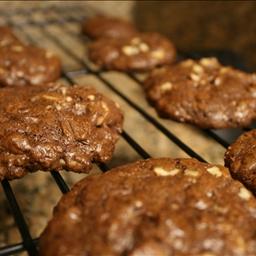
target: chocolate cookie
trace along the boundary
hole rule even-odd
[[[187,60],[175,65],[157,70],[152,73],[145,82],[145,92],[148,99],[156,109],[160,116],[170,118],[182,122],[186,122],[194,124],[203,128],[214,128],[243,127],[248,126],[256,117],[256,75],[243,72],[229,67],[223,66],[214,58],[204,58],[198,61],[192,60]]]
[[[240,136],[228,149],[225,154],[225,164],[229,169],[231,173],[234,178],[240,181],[252,191],[256,196],[256,130],[252,130],[245,133]]]
[[[0,48],[5,47],[7,47],[14,44],[22,44],[9,27],[4,27],[0,26]]]
[[[22,177],[28,172],[33,172],[38,170],[49,171],[58,171],[63,169],[76,172],[88,172],[91,168],[91,162],[105,162],[111,158],[115,144],[121,131],[123,116],[116,104],[96,91],[92,88],[81,86],[68,87],[57,84],[50,84],[48,90],[45,86],[31,87],[27,87],[25,91],[22,87],[4,87],[0,91],[0,181],[4,178],[11,179]]]
[[[157,66],[160,66],[165,64],[169,64],[175,61],[176,52],[174,46],[168,39],[161,35],[156,33],[142,33],[134,37],[127,38],[123,39],[109,38],[102,38],[92,43],[89,47],[89,58],[97,65],[103,68],[124,71],[144,71],[149,70]]]
[[[94,39],[103,37],[120,38],[125,38],[133,36],[137,34],[138,32],[133,24],[127,21],[117,18],[113,17],[97,16],[90,19],[85,19],[82,24],[82,30],[85,34]]]
[[[243,187],[241,183],[233,180],[224,167],[202,163],[192,159],[170,159],[166,158],[140,161],[117,168],[102,175],[92,176],[84,179],[74,186],[70,193],[64,195],[54,211],[54,216],[43,233],[40,240],[40,256],[86,255],[95,256],[101,255],[116,256],[126,255],[131,256],[168,256],[172,255],[179,256],[191,255],[198,256],[242,256],[255,255],[256,249],[256,200],[248,190]]]
[[[44,83],[51,82],[57,80],[60,76],[61,68],[60,59],[51,52],[43,49],[28,45],[24,45],[18,42],[19,43],[13,43],[6,47],[0,47],[0,87],[9,86],[39,85]]]

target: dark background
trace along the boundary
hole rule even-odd
[[[179,49],[184,51],[227,50],[237,54],[243,58],[250,70],[255,71],[256,67],[256,1],[136,1],[133,7],[132,14],[137,25],[144,31],[158,31],[163,33],[171,38]]]

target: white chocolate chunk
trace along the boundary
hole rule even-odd
[[[165,56],[165,52],[161,49],[157,49],[159,50],[152,51],[151,56],[156,59],[163,59]]]
[[[251,196],[251,193],[245,188],[241,187],[239,191],[238,196],[244,200],[249,200]]]
[[[199,176],[199,172],[195,170],[186,169],[184,172],[185,175],[187,176],[198,177]]]
[[[217,177],[221,177],[222,175],[222,171],[221,173],[220,169],[216,166],[210,168],[209,169],[208,167],[206,171],[212,175]]]
[[[139,49],[137,47],[131,46],[124,46],[122,49],[122,51],[125,55],[130,56],[135,55],[139,53]]]
[[[173,85],[171,82],[167,82],[163,83],[160,87],[161,91],[164,91],[162,92],[167,91],[168,91],[172,89]]]
[[[156,167],[155,166],[154,171],[158,176],[174,176],[180,172],[180,170],[175,168],[176,169],[168,170],[164,169],[161,167]]]

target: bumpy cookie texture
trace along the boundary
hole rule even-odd
[[[0,49],[6,47],[7,47],[14,44],[22,44],[12,31],[9,27],[6,27],[0,26]]]
[[[14,43],[6,47],[0,47],[0,86],[16,86],[35,85],[39,85],[44,83],[56,81],[60,76],[61,66],[59,58],[51,52],[43,49],[32,46],[20,44],[21,43]]]
[[[85,34],[94,39],[95,39],[103,37],[120,38],[125,38],[133,36],[138,33],[138,32],[133,24],[127,21],[117,18],[113,17],[97,16],[90,19],[85,19],[82,24],[82,30]]]
[[[92,43],[89,47],[89,57],[94,63],[102,68],[109,69],[124,71],[144,71],[152,69],[152,68],[166,64],[169,64],[175,61],[176,51],[172,43],[168,39],[161,35],[156,33],[142,33],[132,37],[123,39],[109,38],[102,38]]]
[[[61,200],[55,209],[53,218],[43,233],[40,240],[40,255],[54,256],[63,255],[85,255],[96,256],[100,255],[119,256],[168,256],[172,255],[179,256],[195,255],[199,256],[221,256],[225,255],[234,256],[242,256],[255,255],[256,249],[256,200],[248,190],[239,182],[232,180],[227,170],[223,167],[202,163],[192,159],[169,159],[152,159],[141,161],[114,169],[102,175],[88,177],[80,182],[66,195]]]
[[[252,130],[245,133],[240,136],[228,149],[225,154],[225,164],[229,169],[233,177],[240,181],[246,186],[256,195],[256,130]]]
[[[197,61],[191,60],[187,60],[175,65],[157,70],[152,73],[145,82],[145,89],[146,95],[149,101],[156,109],[160,116],[174,119],[178,121],[191,123],[204,128],[221,128],[247,126],[256,118],[256,75],[243,72],[229,67],[223,66],[214,58],[204,58]]]
[[[117,105],[113,102],[99,93],[93,88],[82,86],[67,87],[59,84],[50,84],[48,90],[43,87],[27,87],[25,91],[22,87],[5,87],[0,90],[0,180],[4,178],[11,179],[22,177],[28,172],[33,172],[38,170],[49,171],[58,171],[63,169],[76,172],[89,172],[92,162],[105,162],[111,158],[115,144],[121,131],[123,117],[121,112]]]

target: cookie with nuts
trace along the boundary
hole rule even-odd
[[[123,116],[120,109],[115,103],[92,88],[84,86],[77,86],[69,87],[54,83],[47,86],[30,86],[25,90],[21,87],[5,87],[0,90],[0,122],[1,126],[0,133],[0,180],[5,178],[10,179],[18,178],[23,176],[27,173],[39,170],[48,171],[55,171],[66,170],[70,171],[88,173],[93,162],[106,162],[111,158],[115,144],[121,132],[123,120]]]
[[[61,67],[60,59],[56,55],[49,51],[36,47],[28,45],[24,45],[18,42],[19,43],[13,43],[6,47],[0,47],[0,87],[11,86],[39,85],[44,83],[56,81],[60,77]]]
[[[256,196],[256,129],[255,129],[241,135],[227,150],[225,154],[225,166],[228,167],[231,173],[234,178],[240,181],[252,191]]]
[[[203,58],[199,60],[186,60],[172,66],[163,68],[152,72],[152,73],[145,82],[145,92],[148,100],[156,109],[160,116],[173,119],[182,122],[191,123],[203,128],[215,128],[244,127],[248,126],[256,117],[256,75],[243,72],[230,67],[221,65],[216,58]]]
[[[239,182],[232,180],[227,169],[223,167],[199,162],[194,159],[173,159],[164,158],[143,160],[113,169],[101,175],[87,177],[74,186],[71,192],[63,196],[54,211],[54,215],[40,238],[40,256],[77,255],[128,255],[132,256],[145,255],[174,255],[221,256],[225,255],[234,256],[241,256],[254,255],[256,248],[255,228],[256,224],[256,200],[248,190]]]
[[[0,49],[3,48],[7,47],[14,44],[18,44],[22,45],[22,44],[16,36],[9,27],[0,26]]]
[[[119,18],[113,17],[100,16],[96,16],[89,19],[85,19],[82,23],[82,32],[86,34],[88,36],[93,39],[96,39],[104,37],[119,38],[127,38],[133,36],[135,36],[138,32],[134,25],[131,23],[127,21],[123,20]]]
[[[103,68],[111,70],[130,71],[146,71],[165,64],[169,64],[175,61],[176,53],[175,47],[168,39],[161,35],[157,33],[140,33],[134,37],[118,39],[114,38],[102,38],[92,43],[89,47],[89,58],[97,65]]]

